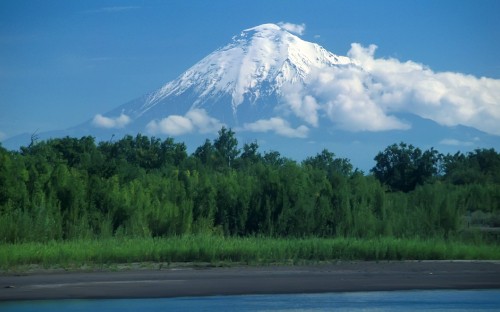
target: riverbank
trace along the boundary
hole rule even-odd
[[[202,267],[166,268],[137,270],[89,272],[58,272],[40,271],[32,273],[0,275],[0,301],[11,300],[109,298],[150,298],[221,295],[311,293],[367,291],[434,289],[500,289],[500,262],[496,261],[396,261],[384,262],[358,261],[324,264],[296,266],[245,266],[214,268]]]

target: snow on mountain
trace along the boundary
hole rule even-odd
[[[138,117],[143,114],[169,96],[179,96],[188,92],[193,92],[197,94],[190,109],[202,108],[207,101],[218,101],[222,96],[230,95],[232,111],[236,114],[238,107],[247,99],[251,102],[255,102],[263,96],[269,96],[275,92],[281,96],[283,84],[305,83],[306,78],[312,70],[331,66],[352,64],[352,60],[347,57],[334,55],[318,45],[303,40],[274,24],[266,24],[245,30],[238,36],[233,37],[232,42],[207,56],[188,70],[175,80],[168,83],[157,91],[151,94],[137,111],[131,112]]]

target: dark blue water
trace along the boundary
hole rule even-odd
[[[35,301],[0,303],[0,311],[4,312],[13,311],[115,311],[119,312],[128,311],[413,311],[417,310],[422,311],[500,311],[500,290],[468,290],[462,291],[450,290],[438,291],[407,291],[373,292],[334,293],[324,294],[274,295],[226,296],[175,298],[153,299],[88,300],[65,300]]]

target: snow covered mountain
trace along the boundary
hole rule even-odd
[[[266,24],[245,30],[238,36],[233,38],[233,42],[209,55],[184,73],[177,79],[167,84],[159,90],[151,95],[137,113],[140,115],[172,95],[178,96],[188,92],[193,92],[197,94],[197,98],[193,102],[191,108],[203,108],[208,101],[216,101],[228,95],[231,97],[231,106],[233,113],[237,115],[237,109],[245,100],[254,103],[263,96],[269,96],[275,94],[281,95],[283,85],[287,83],[305,83],[306,77],[315,69],[340,65],[348,65],[353,62],[348,58],[334,55],[316,44],[304,41],[274,24]]]
[[[497,121],[500,116],[500,81],[452,73],[436,73],[421,64],[374,58],[375,46],[364,47],[354,43],[347,56],[338,56],[313,43],[305,41],[290,32],[283,25],[265,24],[244,30],[227,45],[213,52],[180,75],[157,90],[106,113],[96,115],[90,120],[73,128],[53,133],[41,134],[40,138],[67,135],[74,136],[91,135],[100,140],[140,133],[162,137],[170,136],[187,143],[191,151],[208,138],[212,138],[223,125],[236,131],[240,142],[258,141],[262,150],[276,150],[289,157],[301,159],[327,148],[340,156],[350,158],[355,165],[368,169],[375,154],[390,144],[403,141],[425,148],[434,147],[445,153],[482,147],[500,148],[500,131]]]
[[[94,122],[95,126],[108,126],[105,121],[110,121],[110,125],[129,124],[137,130],[141,130],[154,134],[179,135],[197,130],[204,133],[208,133],[224,124],[230,127],[243,127],[252,128],[252,121],[285,122],[283,118],[277,118],[278,110],[301,114],[301,107],[294,107],[295,103],[288,105],[287,92],[293,88],[303,88],[312,73],[321,69],[339,66],[355,66],[353,61],[347,57],[334,55],[318,45],[303,40],[275,24],[264,24],[244,31],[238,36],[234,36],[231,43],[210,54],[185,72],[179,77],[143,98],[126,104],[107,114],[108,118],[98,115]],[[307,120],[308,116],[300,116]]]

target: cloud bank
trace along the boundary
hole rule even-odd
[[[261,119],[257,121],[252,123],[248,123],[244,124],[243,129],[244,130],[255,132],[267,132],[272,131],[279,135],[292,138],[306,138],[310,129],[306,126],[302,125],[296,128],[291,127],[289,123],[285,120],[278,117],[268,119]]]
[[[454,139],[444,139],[442,140],[438,143],[442,145],[455,146],[462,146],[467,147],[474,146],[477,141],[476,139],[476,142],[470,141],[465,141]]]
[[[92,123],[95,127],[102,128],[109,128],[107,129],[115,128],[120,129],[118,128],[123,128],[132,121],[131,120],[126,114],[123,113],[119,116],[114,118],[112,117],[106,117],[100,114],[95,115],[92,121]]]
[[[298,35],[303,35],[305,31],[306,27],[306,26],[304,23],[300,24],[296,24],[285,22],[281,22],[277,24],[285,30]]]
[[[355,64],[317,69],[311,72],[306,79],[305,84],[296,84],[284,86],[282,96],[284,101],[281,107],[303,120],[312,127],[318,127],[322,116],[327,118],[340,129],[351,131],[368,131],[403,130],[412,127],[396,117],[397,113],[410,113],[433,120],[442,125],[450,126],[461,125],[470,126],[491,134],[500,135],[500,80],[449,72],[435,72],[423,65],[412,61],[402,62],[396,59],[375,58],[376,45],[365,47],[354,42],[348,54]]]
[[[183,116],[179,115],[171,115],[158,121],[156,120],[152,120],[147,124],[146,129],[150,134],[163,134],[175,136],[194,132],[205,133],[216,133],[224,125],[217,119],[209,116],[204,109],[192,109]]]

